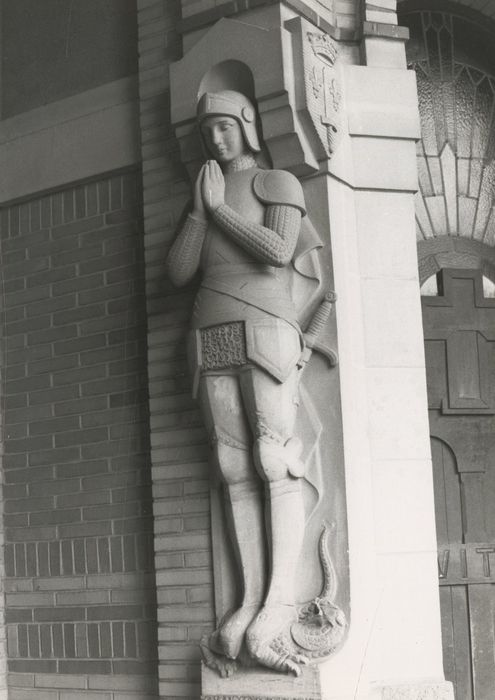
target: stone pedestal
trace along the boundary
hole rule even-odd
[[[271,671],[258,668],[238,670],[231,678],[220,678],[218,674],[202,665],[202,700],[274,700],[280,698],[286,700],[318,700],[322,697],[320,684],[319,669],[315,666],[305,667],[300,677],[290,676]]]

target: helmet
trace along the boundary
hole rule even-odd
[[[223,90],[218,92],[204,93],[199,100],[197,108],[197,115],[199,126],[204,119],[218,114],[232,117],[236,119],[240,125],[245,140],[251,151],[258,152],[261,150],[256,127],[256,113],[253,104],[246,96],[239,92],[231,90]]]

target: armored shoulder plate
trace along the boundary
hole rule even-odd
[[[266,170],[258,173],[255,177],[253,183],[254,191],[259,200],[266,204],[274,204],[294,206],[300,210],[303,216],[306,214],[304,195],[300,184],[296,177],[287,171],[279,170]]]

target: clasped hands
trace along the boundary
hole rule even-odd
[[[213,160],[208,160],[201,168],[197,177],[194,189],[193,214],[197,217],[206,219],[207,212],[211,214],[225,202],[225,182],[223,173],[217,161]]]

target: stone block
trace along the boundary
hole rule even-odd
[[[160,697],[173,697],[178,698],[182,697],[187,698],[198,698],[200,690],[199,684],[195,683],[179,682],[169,682],[160,680],[159,687]]]
[[[385,67],[397,69],[404,69],[406,65],[405,41],[394,41],[387,37],[373,36],[367,36],[364,40],[364,55],[367,66],[372,67]]]
[[[373,2],[367,3],[376,9],[381,8],[379,9],[391,11],[395,13],[397,6],[397,0],[373,0]]]
[[[202,665],[201,694],[203,700],[228,700],[235,696],[238,700],[250,700],[255,698],[259,700],[281,698],[289,700],[319,700],[321,696],[319,669],[313,666],[303,668],[301,676],[295,677],[266,670],[242,668],[229,678],[221,678],[218,673]]]
[[[430,459],[429,431],[427,409],[425,372],[423,368],[378,368],[368,370],[367,375],[369,426],[371,451],[373,459],[420,459]]]
[[[35,687],[40,688],[57,689],[55,688],[72,689],[84,689],[86,686],[86,679],[83,677],[72,675],[46,674],[35,674]]]
[[[409,553],[400,554],[393,553],[386,556],[386,563],[382,562],[382,557],[378,557],[378,566],[382,568],[379,576],[376,610],[371,631],[367,662],[373,679],[390,679],[390,683],[410,682],[412,678],[421,679],[443,678],[443,669],[441,647],[441,634],[438,589],[434,583],[437,577],[435,552]],[[418,700],[424,696],[417,694]]]
[[[362,277],[389,278],[417,280],[417,259],[414,218],[414,199],[409,193],[371,192],[361,191],[356,193],[356,213],[358,232],[359,269]]]
[[[383,136],[414,139],[419,138],[419,117],[417,105],[416,81],[414,72],[403,70],[391,70],[379,67],[348,66],[345,70],[346,94],[346,103],[348,116],[349,134],[356,136]]]
[[[431,462],[427,460],[388,460],[374,463],[372,467],[373,481],[375,538],[377,550],[383,552],[420,552],[436,550],[433,492]]]
[[[382,138],[365,136],[352,138],[351,142],[354,176],[354,183],[355,188],[382,190],[415,192],[417,188],[416,146],[413,140],[394,138]]]
[[[155,689],[156,683],[156,678],[145,675],[119,675],[114,674],[110,675],[97,675],[89,676],[88,681],[88,687],[93,690],[106,690],[116,692],[120,699],[120,692],[125,691],[139,693],[150,693]]]
[[[8,683],[9,687],[18,687],[23,688],[30,687],[34,687],[35,683],[35,678],[34,674],[14,673],[8,673]]]
[[[424,367],[424,351],[420,307],[419,286],[416,280],[367,279],[362,282],[365,355],[366,364],[371,367]],[[407,323],[403,322],[407,317]]]
[[[385,11],[381,9],[367,9],[365,15],[366,13],[366,21],[386,24],[397,25],[397,16],[395,12]]]
[[[30,690],[26,688],[11,688],[9,692],[9,697],[12,700],[59,700],[58,692],[56,691],[34,689]]]

